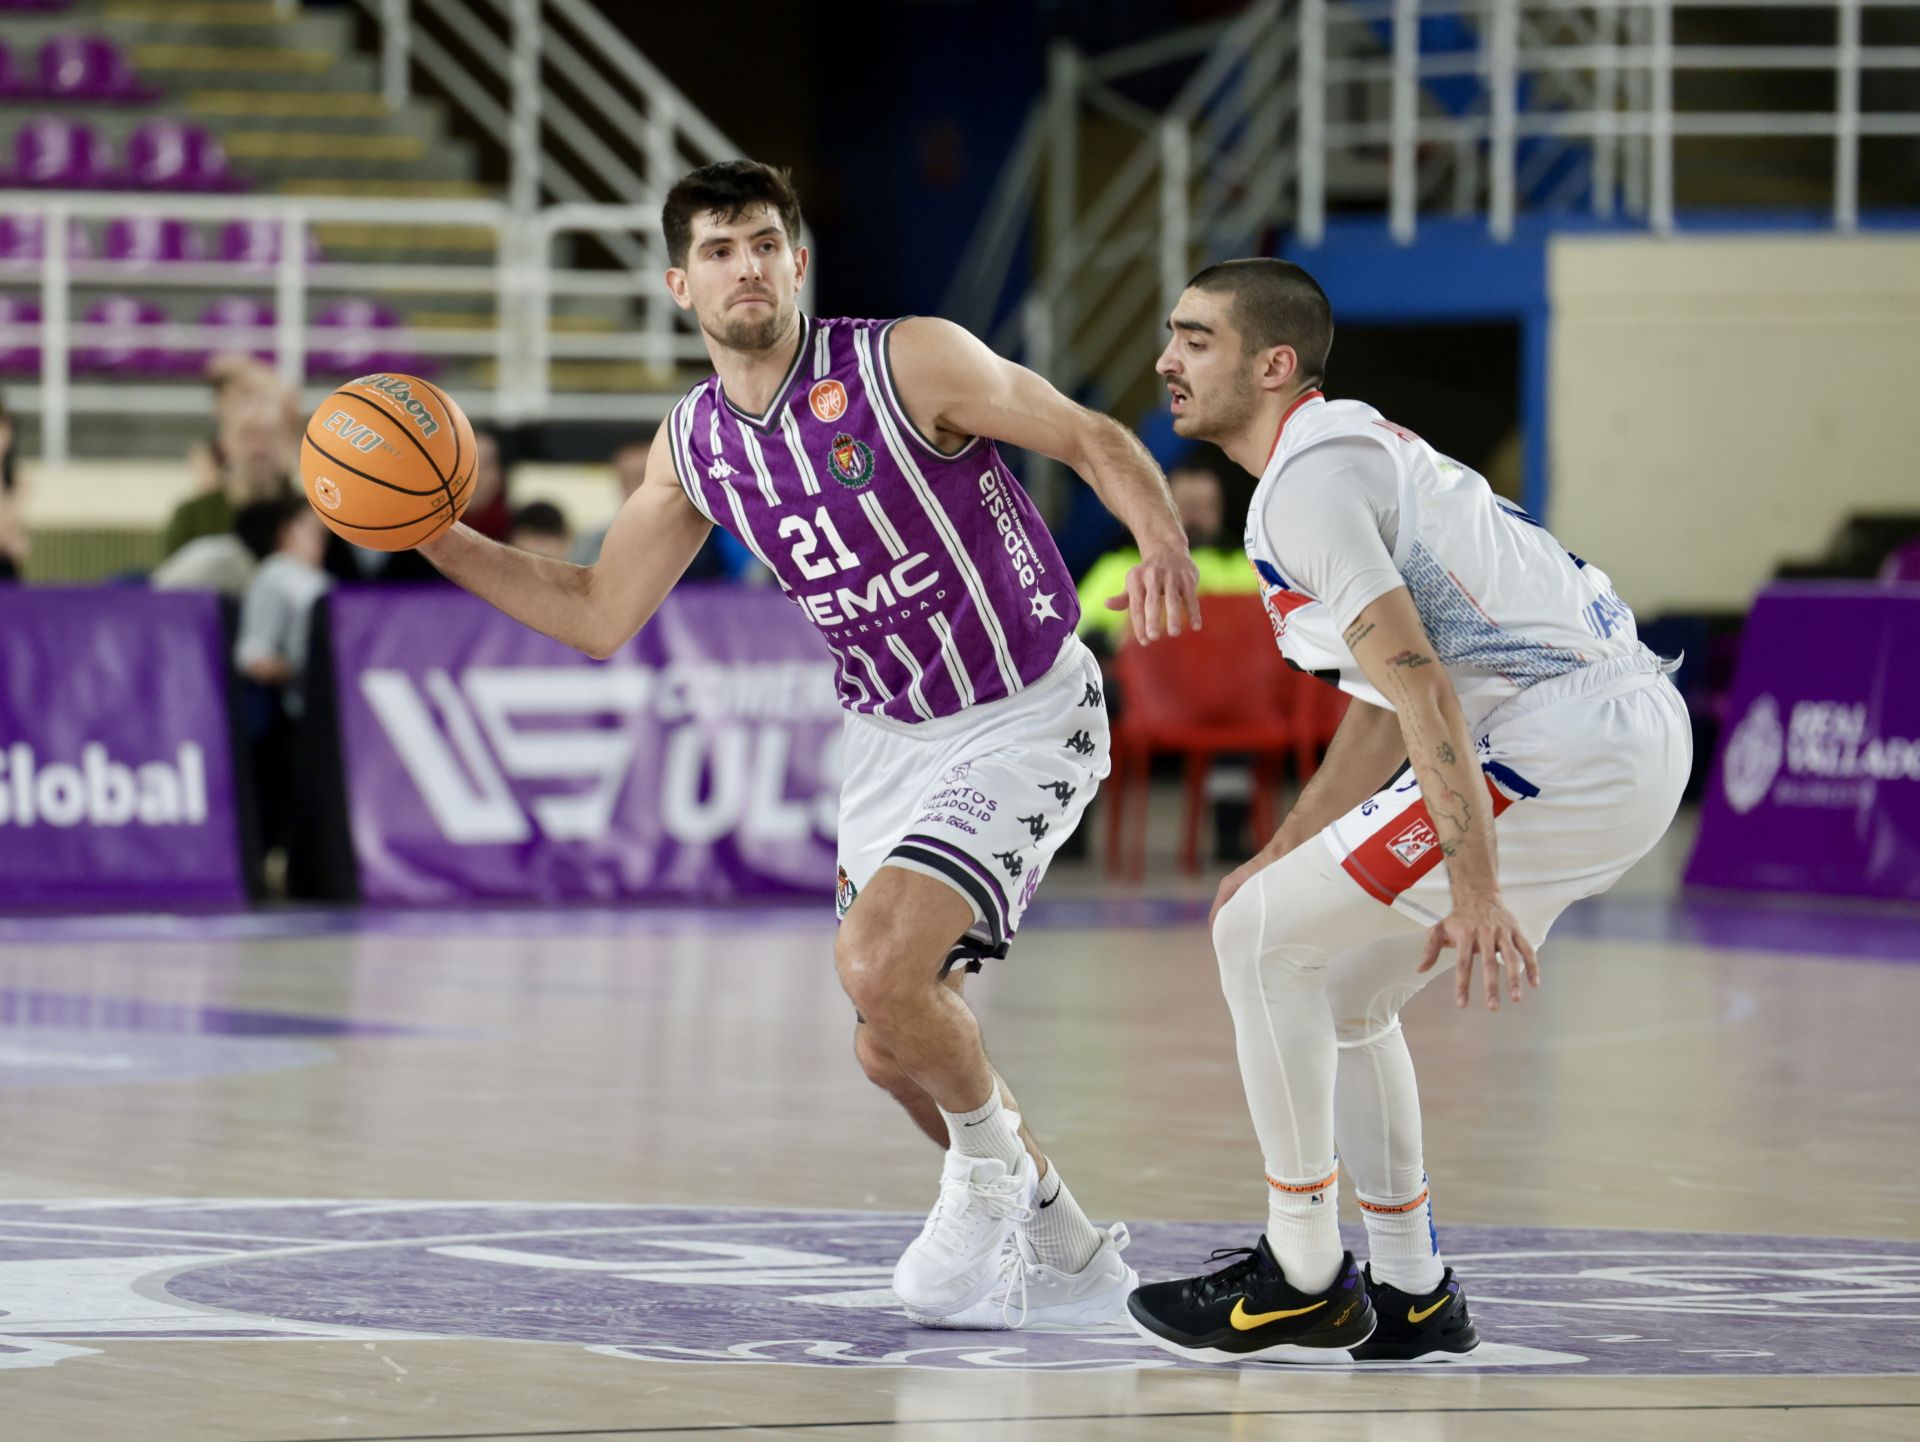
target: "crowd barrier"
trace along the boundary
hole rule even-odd
[[[840,722],[830,663],[809,627],[777,591],[731,587],[680,587],[636,640],[606,664],[592,662],[449,587],[342,587],[321,603],[305,720],[293,745],[297,869],[308,896],[418,905],[482,898],[531,902],[712,901],[769,893],[832,894]],[[248,724],[225,658],[232,624],[214,597],[138,590],[0,590],[0,906],[165,908],[241,904],[256,885],[255,802],[247,787]]]
[[[1895,900],[1920,900],[1920,675],[1920,586],[1806,582],[1776,584],[1762,593],[1749,616],[1697,841],[1685,876],[1690,885],[1761,891],[1804,892]]]

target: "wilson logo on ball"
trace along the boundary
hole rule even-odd
[[[355,379],[351,385],[364,386],[381,393],[412,419],[426,437],[431,437],[439,432],[440,426],[421,402],[413,398],[411,386],[406,378],[383,374],[376,374]]]

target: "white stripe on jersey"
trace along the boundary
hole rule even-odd
[[[936,614],[930,618],[930,624],[936,633],[947,669],[957,688],[963,707],[970,707],[975,704],[975,696],[970,677],[961,657],[950,625],[944,616]]]
[[[922,720],[932,720],[932,713],[925,700],[922,687],[923,671],[910,651],[895,633],[887,636],[888,647],[907,667],[911,678],[908,687],[909,702]]]
[[[790,592],[791,588],[779,575],[755,538],[743,508],[738,490],[722,480],[720,487],[727,499],[737,526],[736,534],[762,564],[772,571],[784,592]],[[719,402],[716,400],[716,421]]]
[[[781,506],[781,499],[774,487],[771,475],[757,439],[743,422],[736,419],[736,428],[740,436],[749,464],[757,479],[762,494],[771,509]]]
[[[829,331],[827,325],[823,322],[818,324],[816,333],[814,367],[814,377],[816,381],[827,378],[831,367],[829,339]]]
[[[983,579],[962,546],[951,521],[937,501],[908,448],[903,444],[885,404],[872,407],[889,451],[944,542],[947,551],[962,578],[991,641],[999,672],[1009,695],[1018,694],[1024,687],[1012,660],[1004,630],[986,594]],[[856,355],[863,382],[870,393],[879,394],[871,353],[869,333],[862,329],[855,334]]]
[[[711,523],[717,524],[702,495],[689,442],[692,423],[692,415],[697,406],[699,392],[697,388],[677,404],[668,420],[668,441],[677,479],[698,511]]]
[[[877,497],[870,490],[860,494],[859,503],[892,559],[896,561],[903,559],[907,554],[907,548],[887,517]]]
[[[857,711],[871,701],[871,694],[853,671],[841,649],[829,641],[828,648],[839,664],[839,674],[859,693],[852,705],[852,709]]]
[[[803,494],[816,496],[822,490],[817,475],[806,453],[796,420],[790,408],[783,408],[780,417],[780,428],[791,456],[802,480]]]
[[[876,690],[884,702],[893,700],[893,694],[884,684],[871,657],[860,646],[848,646],[848,651],[865,665]]]

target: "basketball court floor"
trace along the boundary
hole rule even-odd
[[[426,1439],[1156,1439],[1913,1438],[1920,1435],[1920,1148],[1914,1033],[1920,1009],[1920,916],[1673,896],[1678,840],[1613,895],[1570,912],[1542,954],[1546,982],[1519,1010],[1455,1012],[1443,981],[1410,1008],[1441,1236],[1487,1342],[1464,1365],[1394,1369],[1183,1366],[1126,1332],[957,1334],[918,1330],[889,1305],[889,1267],[932,1199],[939,1158],[852,1063],[850,1014],[832,976],[830,905],[723,912],[284,913],[209,920],[0,918],[0,1438],[7,1442],[422,1442]],[[1252,1243],[1264,1208],[1261,1175],[1202,922],[1209,888],[1155,880],[1143,894],[1065,875],[1050,882],[1012,959],[970,988],[996,1059],[1088,1211],[1132,1226],[1131,1259],[1148,1278],[1198,1270],[1213,1248]]]

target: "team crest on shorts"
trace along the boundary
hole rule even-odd
[[[1421,818],[1388,842],[1388,849],[1406,866],[1411,868],[1437,845],[1437,835],[1430,823]]]
[[[835,904],[837,916],[844,917],[858,894],[858,889],[843,866],[837,868],[836,895]]]
[[[874,457],[871,448],[860,440],[845,433],[838,433],[833,437],[828,459],[829,468],[837,481],[849,488],[858,488],[870,482],[874,472]]]

